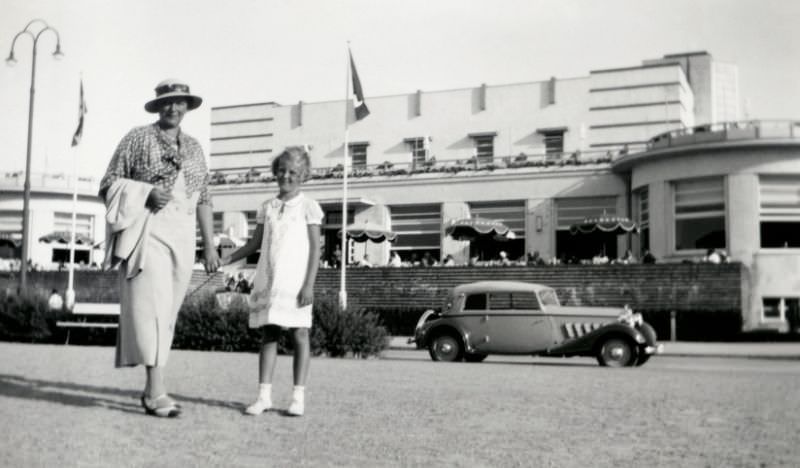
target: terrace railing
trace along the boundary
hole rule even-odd
[[[432,173],[450,174],[462,172],[491,171],[503,169],[537,168],[576,166],[608,163],[625,153],[619,151],[594,150],[544,154],[532,154],[522,153],[516,156],[472,157],[460,159],[437,160],[434,156],[421,163],[385,161],[381,163],[349,167],[348,177],[397,176]],[[274,180],[269,167],[260,168],[216,171],[211,175],[211,183],[215,185],[236,184],[258,182],[270,182]],[[343,166],[338,164],[330,167],[317,167],[312,169],[311,179],[343,178]]]
[[[653,150],[705,143],[737,141],[739,140],[776,139],[800,139],[800,121],[774,120],[751,120],[745,121],[726,122],[696,126],[667,132],[657,135],[649,140],[647,144],[647,150]]]
[[[32,173],[30,179],[32,189],[71,190],[77,180],[78,190],[82,192],[97,192],[99,181],[93,178],[78,176],[76,180],[75,176],[59,173]],[[24,188],[25,175],[24,171],[10,172],[0,173],[0,187],[5,189]]]

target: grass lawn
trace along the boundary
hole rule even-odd
[[[422,351],[390,351],[383,360],[313,358],[307,394],[306,417],[290,418],[276,410],[255,418],[241,415],[241,409],[257,392],[257,355],[240,353],[173,351],[168,368],[168,386],[185,411],[180,418],[167,420],[145,416],[138,403],[143,381],[142,369],[113,369],[113,348],[0,343],[0,418],[4,427],[0,453],[3,466],[427,466],[737,466],[780,465],[800,457],[793,429],[800,424],[797,399],[771,407],[762,399],[797,393],[797,372],[777,372],[753,379],[717,370],[688,372],[679,366],[661,368],[653,361],[643,368],[611,371],[598,367],[593,360],[537,360],[525,358],[470,364],[432,363]],[[279,410],[288,407],[291,389],[291,357],[280,356],[272,396]]]

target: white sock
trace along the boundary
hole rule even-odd
[[[271,384],[267,383],[259,383],[259,399],[260,399],[266,402],[271,402]]]
[[[293,388],[293,400],[298,401],[303,403],[304,399],[305,386],[295,385]]]

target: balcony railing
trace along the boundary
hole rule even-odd
[[[524,153],[514,156],[504,156],[443,160],[432,157],[422,163],[406,162],[389,162],[353,167],[349,167],[348,177],[399,176],[432,173],[450,174],[463,172],[490,171],[506,169],[564,167],[608,163],[625,153],[618,151],[595,150],[545,154],[528,154]],[[211,173],[211,185],[237,184],[274,181],[274,177],[268,167],[258,169],[220,170]],[[311,180],[343,178],[343,164],[337,164],[336,166],[312,168]]]
[[[719,142],[727,142],[741,140],[768,139],[800,139],[800,121],[772,120],[753,120],[747,121],[725,122],[698,126],[665,132],[650,139],[647,145],[647,150],[653,150],[697,144]]]
[[[30,179],[32,189],[59,190],[67,190],[71,191],[74,186],[75,180],[75,176],[57,173],[32,173]],[[24,188],[25,175],[24,171],[10,172],[0,173],[0,187],[5,189]],[[78,192],[97,192],[99,181],[90,177],[85,177],[77,176]]]

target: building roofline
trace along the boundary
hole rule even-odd
[[[541,84],[550,82],[550,78],[544,80],[540,80],[497,84],[491,85],[487,84],[479,84],[475,86],[445,89],[432,90],[428,91],[419,89],[410,92],[381,95],[369,95],[365,96],[365,100],[388,98],[414,95],[419,92],[426,94],[442,93],[458,91],[466,91],[480,88],[485,85],[487,89],[516,86]],[[315,101],[307,101],[301,100],[295,103],[289,104],[282,104],[272,101],[247,104],[216,106],[211,107],[211,110],[248,107],[271,104],[275,107],[279,107],[286,108],[296,106],[300,102],[305,105],[325,104],[339,102],[344,102],[346,99],[334,99]],[[560,78],[556,78],[556,82],[581,80],[585,80],[589,78],[588,76],[577,76],[579,77]]]
[[[280,106],[282,105],[274,101],[269,101],[267,102],[258,102],[252,103],[238,104],[218,106],[212,106],[210,110],[227,109],[233,108],[252,107],[266,105],[276,106]]]
[[[666,59],[679,58],[693,56],[708,55],[712,55],[707,51],[703,50],[704,51],[696,51],[683,53],[667,54],[662,57]]]
[[[625,71],[631,71],[635,70],[655,68],[674,67],[680,67],[681,65],[675,62],[668,63],[651,64],[617,68],[605,69],[591,70],[590,72],[591,74],[602,73],[607,73]]]

